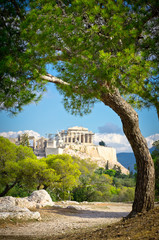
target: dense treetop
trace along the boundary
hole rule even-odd
[[[17,102],[9,103],[3,96],[4,102],[1,108],[15,109],[35,99],[39,96],[39,92],[45,90],[45,83],[41,77],[42,75],[45,80],[54,82],[58,84],[58,88],[64,96],[65,107],[73,113],[87,113],[94,102],[100,100],[103,92],[112,92],[116,89],[133,105],[140,107],[154,105],[158,110],[158,80],[157,76],[158,72],[158,18],[158,5],[157,1],[117,1],[75,0],[67,1],[63,0],[53,1],[36,0],[30,1],[27,7],[19,5],[26,1],[11,1],[15,3],[3,3],[1,10],[5,17],[3,19],[5,25],[8,20],[6,10],[14,14],[13,18],[17,23],[20,28],[11,35],[13,46],[18,55],[15,60],[15,56],[11,51],[4,56],[5,66],[10,66],[10,68],[4,69],[7,74],[3,75],[3,84],[8,83],[10,88],[8,94],[14,95],[15,86],[23,82],[23,90],[32,91],[24,93],[20,88],[18,92]],[[46,68],[46,64],[53,64],[53,67],[59,72],[58,79],[54,78],[47,74]],[[20,43],[14,40],[18,33]],[[65,81],[65,84],[59,84],[59,78]],[[15,69],[12,64],[5,65],[10,62],[18,65]],[[16,48],[22,45],[22,50],[18,51]],[[3,30],[4,35],[11,30]],[[22,100],[22,95],[26,96],[26,101]],[[9,27],[14,30],[13,24]],[[19,25],[19,19],[21,19],[21,25]],[[6,37],[2,39],[6,43]],[[21,72],[19,75],[18,68]]]

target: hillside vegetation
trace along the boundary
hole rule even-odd
[[[0,196],[10,195],[16,197],[23,197],[27,196],[36,189],[44,189],[48,191],[54,201],[65,200],[74,200],[79,202],[86,201],[99,201],[103,202],[108,201],[133,201],[134,197],[135,179],[132,173],[128,175],[122,174],[120,167],[116,166],[111,170],[107,164],[105,168],[98,168],[96,164],[87,159],[85,160],[65,154],[57,155],[50,155],[46,158],[38,159],[34,154],[31,148],[24,146],[17,146],[6,139],[0,136],[0,151],[1,155],[0,162]]]
[[[18,146],[12,143],[7,139],[0,137],[0,196],[10,195],[16,197],[25,197],[31,194],[35,190],[44,189],[48,191],[51,196],[53,201],[70,200],[74,200],[80,202],[85,201],[92,202],[90,201],[104,202],[108,201],[119,202],[134,201],[135,184],[136,174],[132,172],[128,175],[122,174],[120,167],[115,165],[113,169],[109,169],[108,161],[105,168],[100,168],[93,162],[88,159],[81,159],[77,157],[73,157],[67,154],[55,155],[49,155],[47,158],[37,159],[31,148],[22,145]],[[159,182],[158,178],[159,166],[159,154],[158,147],[156,147],[152,154],[153,159],[154,159],[156,175],[156,200],[158,200],[159,192]]]

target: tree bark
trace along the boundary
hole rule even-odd
[[[135,193],[135,197],[132,209],[132,211],[129,216],[132,216],[139,212],[148,211],[154,207],[154,197],[155,181],[155,177],[154,164],[145,139],[142,135],[139,126],[138,116],[136,112],[123,98],[120,94],[118,90],[117,90],[111,94],[104,92],[101,96],[101,101],[115,111],[119,116],[122,122],[123,126],[123,130],[131,146],[134,153],[136,159],[137,169],[137,179]]]

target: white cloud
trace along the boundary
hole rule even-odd
[[[159,134],[156,134],[152,135],[148,137],[146,137],[147,143],[148,143],[148,147],[151,148],[153,143],[158,140],[159,140]]]
[[[98,145],[101,140],[105,142],[105,144],[109,147],[114,147],[116,149],[117,153],[122,152],[132,152],[132,149],[125,135],[118,134],[112,133],[113,134],[96,133],[94,137],[94,143]],[[151,148],[153,142],[159,139],[159,134],[155,134],[146,138],[148,145],[149,148]]]
[[[2,136],[6,138],[15,138],[19,135],[23,134],[24,133],[28,133],[29,136],[34,136],[35,138],[39,138],[40,136],[40,134],[32,130],[25,130],[23,131],[14,132],[12,131],[6,132],[2,132],[1,131],[0,136]]]
[[[124,136],[126,135],[117,134],[113,133],[109,134],[100,133],[96,133],[94,137],[94,143],[98,145],[101,140],[105,142],[105,143],[108,147],[112,147],[116,149],[117,152],[132,152],[130,145],[126,137]]]
[[[112,147],[116,149],[117,153],[122,152],[132,152],[131,146],[130,145],[125,135],[118,134],[114,133],[109,134],[103,133],[96,133],[94,136],[94,142],[97,146],[101,140],[105,142],[108,147]],[[28,133],[29,136],[34,136],[39,139],[40,135],[39,133],[32,130],[23,130],[25,131],[12,132],[14,131],[5,132],[1,132],[0,135],[1,136],[8,138],[14,138],[18,136],[18,134]],[[150,136],[146,138],[148,145],[149,148],[151,148],[154,141],[159,140],[159,134],[156,133],[156,134]]]

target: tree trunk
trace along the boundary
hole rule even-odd
[[[11,185],[6,184],[8,185],[6,185],[4,190],[0,193],[0,197],[2,197],[6,195],[10,189],[11,189],[15,186],[17,182],[16,181]]]
[[[116,91],[111,94],[107,93],[103,93],[101,97],[101,101],[115,111],[119,116],[122,122],[123,126],[123,130],[133,150],[136,159],[137,169],[137,179],[135,193],[135,197],[132,209],[130,216],[132,216],[139,212],[148,211],[154,207],[154,197],[155,179],[154,164],[149,151],[146,141],[142,135],[139,128],[138,116],[135,110],[123,99],[118,91]]]

